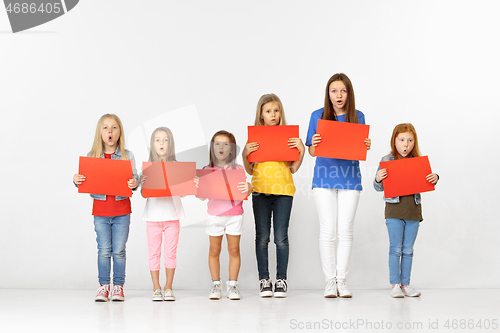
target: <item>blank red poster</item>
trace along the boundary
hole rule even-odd
[[[132,165],[132,161],[126,160],[109,159],[86,157],[80,157],[79,164],[79,174],[84,175],[87,179],[78,186],[78,193],[86,193],[121,196],[128,197],[132,197],[132,191],[128,186],[128,180],[133,179]]]
[[[299,138],[299,125],[282,126],[278,125],[276,126],[248,126],[248,142],[257,142],[259,145],[259,149],[249,154],[248,158],[249,162],[283,161],[299,161],[299,152],[297,148],[290,148],[287,141],[291,138]]]
[[[386,198],[388,198],[425,192],[434,190],[435,188],[433,184],[427,181],[426,176],[432,173],[429,161],[427,156],[420,157],[415,157],[383,162],[380,162],[380,169],[387,169],[387,178],[383,179],[384,194]]]
[[[319,119],[317,125],[317,133],[321,135],[321,141],[315,149],[314,155],[320,157],[324,157],[351,160],[365,161],[367,154],[367,148],[364,140],[369,137],[369,125],[350,123]]]
[[[196,196],[199,198],[203,198],[227,200],[247,200],[247,194],[240,191],[237,187],[239,182],[246,182],[246,177],[244,169],[228,170],[216,170],[204,169],[202,170],[196,170],[196,173],[199,178],[199,187]]]
[[[194,182],[194,178],[196,174],[196,162],[143,162],[143,175],[147,176],[142,188],[142,193],[143,197],[166,197],[173,196],[196,195],[196,187]]]

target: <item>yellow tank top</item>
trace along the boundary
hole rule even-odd
[[[268,162],[254,163],[253,168],[253,175],[252,179],[253,191],[261,193],[280,195],[286,195],[293,196],[296,190],[291,173],[285,162],[279,161]]]

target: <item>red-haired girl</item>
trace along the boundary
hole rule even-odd
[[[390,198],[384,198],[386,204],[385,211],[386,225],[388,230],[390,243],[389,258],[389,262],[390,282],[392,286],[391,296],[395,298],[401,298],[405,296],[412,297],[418,297],[421,293],[409,287],[413,254],[413,247],[418,231],[419,225],[422,220],[421,196],[418,192],[417,194],[403,196]],[[391,147],[391,153],[383,157],[382,161],[394,160],[421,156],[418,145],[418,141],[416,132],[412,124],[408,123],[404,123],[398,125],[394,128],[390,143]],[[374,187],[377,191],[383,191],[383,180],[390,176],[385,169],[379,168],[373,183]],[[433,173],[426,176],[426,180],[431,183],[436,184],[439,178],[437,174]]]

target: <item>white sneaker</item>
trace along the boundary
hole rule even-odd
[[[259,281],[260,289],[260,297],[262,298],[267,297],[271,297],[273,296],[273,292],[272,281],[268,278],[266,279],[262,279]]]
[[[158,290],[155,290],[153,295],[152,297],[152,301],[163,301],[163,297],[161,289],[156,289]]]
[[[411,297],[418,297],[422,294],[421,293],[415,290],[408,286],[404,286],[401,288],[404,295],[404,296]]]
[[[172,290],[170,289],[166,289],[164,292],[163,300],[166,301],[174,301],[176,300]]]
[[[346,285],[345,280],[338,280],[337,279],[336,284],[338,295],[341,298],[352,298],[352,294]]]
[[[241,295],[238,289],[237,285],[237,281],[228,281],[226,282],[227,290],[227,298],[230,300],[239,300],[241,299]]]
[[[337,298],[337,290],[336,281],[334,277],[326,282],[326,284],[324,292],[324,297],[327,298]]]
[[[216,280],[218,281],[213,281],[212,288],[208,299],[217,300],[221,299],[222,294],[221,289],[221,285],[220,280]]]
[[[402,290],[401,291],[401,286],[400,284],[396,284],[393,288],[392,286],[391,295],[391,297],[396,298],[404,298],[404,294]]]

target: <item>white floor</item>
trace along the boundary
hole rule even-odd
[[[239,301],[220,300],[210,302],[206,292],[187,290],[175,290],[177,302],[151,302],[149,290],[126,290],[126,302],[97,303],[93,301],[95,290],[26,290],[0,289],[0,332],[105,332],[294,332],[298,331],[353,332],[385,331],[400,332],[500,332],[500,290],[474,289],[421,290],[422,296],[417,298],[391,299],[389,290],[353,290],[355,296],[351,299],[323,299],[321,290],[292,290],[286,299],[260,299],[256,290],[242,290],[243,299]]]

